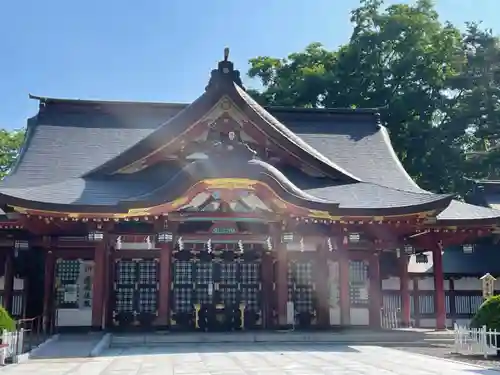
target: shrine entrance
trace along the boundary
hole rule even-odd
[[[293,260],[288,263],[288,301],[293,302],[294,310],[294,317],[296,326],[302,328],[308,328],[316,324],[316,314],[317,298],[315,289],[314,274],[314,261],[305,261]]]
[[[123,328],[135,326],[138,327],[148,327],[152,325],[157,316],[158,308],[158,293],[159,261],[156,259],[116,259],[114,267],[114,294],[113,325],[119,327]]]
[[[257,328],[262,324],[261,277],[261,269],[262,249],[261,245],[227,243],[229,244],[213,244],[208,249],[206,244],[187,244],[185,249],[179,249],[173,254],[172,271],[173,280],[171,298],[171,328],[176,329],[210,331],[228,331]]]

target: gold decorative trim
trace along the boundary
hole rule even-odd
[[[290,215],[298,220],[302,217],[318,220],[328,220],[331,222],[346,223],[344,216],[334,215],[330,214],[328,211],[308,209],[288,202],[281,198],[269,185],[257,180],[242,178],[221,178],[219,179],[210,179],[202,180],[196,183],[189,188],[184,195],[172,201],[155,206],[131,209],[124,213],[90,213],[68,212],[41,210],[33,210],[18,206],[11,206],[16,212],[36,216],[58,216],[67,218],[88,220],[87,218],[99,220],[117,219],[123,219],[127,220],[132,217],[159,216],[164,215],[176,210],[181,206],[187,203],[199,192],[205,190],[238,190],[255,191],[258,184],[270,192],[273,196],[270,200],[280,209],[290,211]],[[412,214],[377,216],[355,216],[356,222],[363,221],[380,223],[385,220],[392,220],[404,217],[415,216],[418,218],[424,218],[436,214],[434,210],[430,211],[422,212]],[[165,211],[159,212],[163,207]]]
[[[271,190],[269,186],[256,180],[247,179],[243,178],[221,178],[219,179],[211,179],[203,180],[202,183],[206,184],[208,189],[223,189],[236,190],[240,189],[247,190],[255,190],[255,185],[258,184],[264,185]]]

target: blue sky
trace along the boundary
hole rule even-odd
[[[359,4],[357,0],[145,0],[140,1],[100,0],[71,1],[65,0],[5,0],[0,6],[0,128],[18,128],[24,126],[26,118],[37,112],[37,102],[28,99],[28,93],[42,96],[87,99],[184,102],[194,100],[205,87],[210,71],[222,57],[225,45],[231,47],[231,58],[242,72],[246,72],[248,59],[260,55],[283,56],[302,49],[311,42],[318,41],[333,49],[346,41],[350,34],[349,12]],[[437,7],[443,19],[460,25],[469,20],[482,20],[485,26],[494,28],[500,12],[500,0],[437,0]]]

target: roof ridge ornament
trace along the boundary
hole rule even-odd
[[[205,90],[207,91],[212,88],[217,88],[223,85],[231,83],[235,83],[239,86],[244,89],[239,70],[234,70],[234,64],[229,59],[229,55],[230,51],[229,47],[224,47],[224,56],[223,60],[219,61],[217,69],[212,70],[210,80]]]

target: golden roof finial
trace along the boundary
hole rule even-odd
[[[229,51],[230,53],[229,47],[225,47],[224,50],[224,61],[228,61],[229,55]]]

